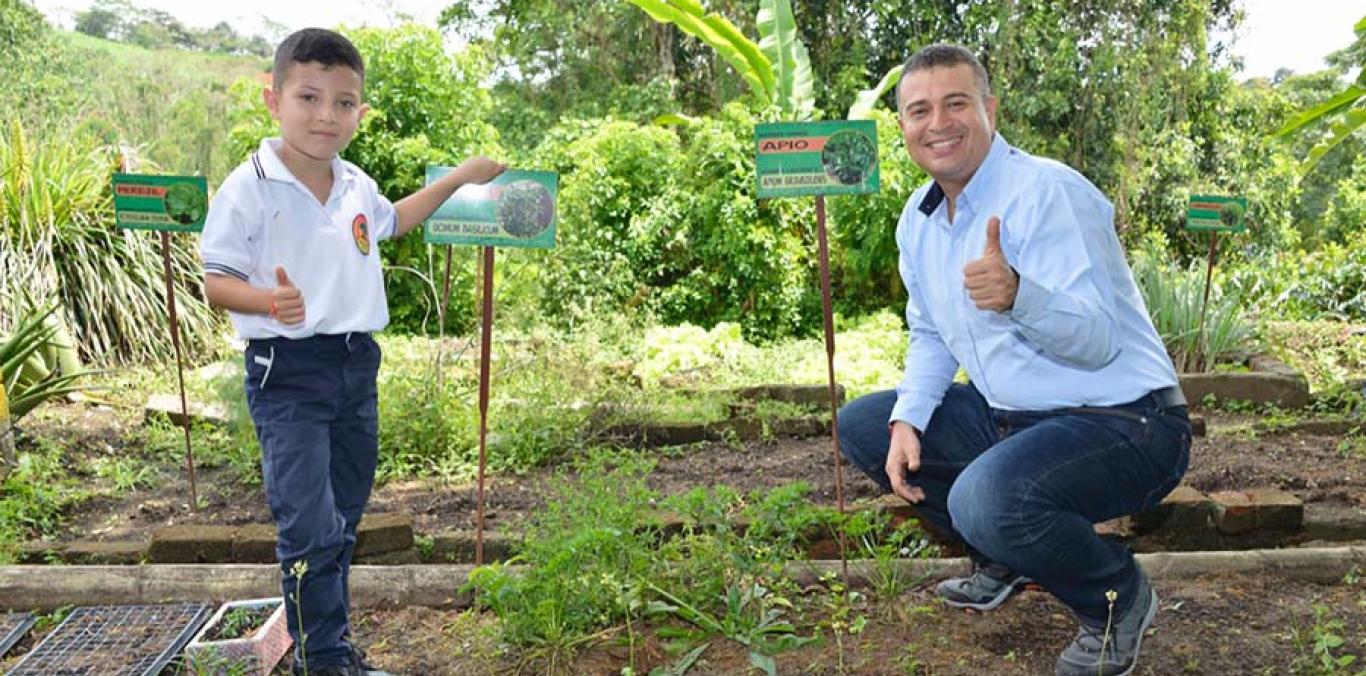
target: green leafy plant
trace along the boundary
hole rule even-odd
[[[214,649],[200,651],[184,657],[181,664],[182,672],[197,676],[249,676],[260,672],[253,664],[241,661],[232,661]]]
[[[1312,607],[1314,624],[1307,628],[1294,623],[1291,628],[1291,637],[1298,654],[1291,664],[1291,672],[1297,674],[1312,674],[1316,676],[1347,676],[1353,673],[1351,667],[1357,660],[1357,655],[1340,652],[1346,642],[1342,635],[1346,626],[1342,619],[1333,617],[1329,606],[1316,602]]]
[[[1306,173],[1314,168],[1322,157],[1345,140],[1361,127],[1366,126],[1366,70],[1362,70],[1354,83],[1327,101],[1306,110],[1287,122],[1275,134],[1279,137],[1285,137],[1303,132],[1308,127],[1321,121],[1339,117],[1342,119],[1330,125],[1327,137],[1311,148],[1302,165],[1302,170]],[[1354,30],[1358,36],[1366,35],[1366,15],[1354,24]]]
[[[874,87],[866,90],[861,90],[857,95],[847,114],[847,119],[853,120],[858,119],[869,119],[873,109],[884,94],[898,82],[904,69],[904,65],[898,65],[891,68]]]
[[[651,585],[653,590],[670,603],[663,609],[696,626],[705,632],[731,639],[749,648],[750,664],[772,676],[777,672],[773,655],[815,642],[818,638],[799,636],[794,625],[783,619],[785,612],[793,606],[787,599],[770,594],[768,589],[756,582],[741,582],[727,587],[723,596],[724,613],[716,615],[696,606],[657,586]]]
[[[1202,323],[1204,276],[1198,268],[1183,269],[1173,263],[1160,261],[1151,255],[1141,254],[1133,257],[1131,265],[1135,280],[1144,297],[1151,318],[1178,370],[1184,372],[1212,371],[1220,356],[1248,347],[1254,335],[1251,326],[1242,317],[1239,299],[1234,295],[1224,296],[1218,287],[1211,289],[1208,306]]]
[[[828,620],[824,623],[833,633],[836,643],[836,673],[842,674],[848,673],[845,661],[845,635],[852,637],[861,634],[868,621],[867,616],[858,612],[866,605],[862,592],[850,590],[833,570],[821,574],[821,582],[829,589],[822,603],[828,613]]]
[[[270,618],[280,604],[276,603],[267,605],[253,606],[238,606],[228,610],[205,638],[210,641],[218,641],[248,638]]]
[[[862,510],[850,514],[842,527],[845,532],[856,544],[860,557],[871,564],[868,569],[867,582],[874,598],[885,603],[891,603],[907,590],[921,583],[924,578],[912,578],[906,575],[902,563],[908,559],[924,558],[933,555],[936,551],[917,522],[910,518],[894,527],[890,526],[891,516],[883,511]]]

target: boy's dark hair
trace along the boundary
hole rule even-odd
[[[318,28],[305,28],[290,35],[276,48],[273,67],[273,85],[277,90],[283,85],[289,69],[296,64],[316,62],[325,67],[341,65],[354,70],[364,82],[364,66],[362,57],[352,42],[342,35],[334,31]]]
[[[970,50],[958,45],[939,43],[923,47],[912,55],[904,62],[902,72],[897,83],[898,112],[900,112],[899,92],[902,81],[912,73],[935,68],[946,68],[962,65],[969,65],[984,100],[991,97],[991,89],[988,74],[980,61]]]

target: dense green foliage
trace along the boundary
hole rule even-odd
[[[749,129],[774,114],[711,47],[625,2],[552,3],[545,0],[467,0],[448,7],[444,25],[472,43],[454,52],[429,28],[346,29],[368,60],[366,100],[373,108],[346,153],[397,200],[421,185],[426,164],[454,164],[477,152],[508,159],[516,167],[560,172],[559,241],[552,251],[500,251],[498,273],[499,313],[515,323],[578,326],[601,313],[627,312],[705,327],[734,321],[751,340],[810,334],[818,327],[814,218],[810,200],[755,200]],[[1117,225],[1130,246],[1160,232],[1169,256],[1182,268],[1203,257],[1207,242],[1183,230],[1187,194],[1233,192],[1250,198],[1249,232],[1223,242],[1225,286],[1256,311],[1361,318],[1349,252],[1366,208],[1359,135],[1347,138],[1303,178],[1297,161],[1319,137],[1269,138],[1287,119],[1341,91],[1341,77],[1366,54],[1357,44],[1336,54],[1325,72],[1238,83],[1225,45],[1210,40],[1239,18],[1230,3],[1181,0],[1153,3],[1102,0],[1090,3],[960,3],[955,8],[903,3],[795,3],[796,26],[815,73],[817,117],[843,116],[854,96],[929,38],[958,41],[980,51],[993,76],[1003,135],[1026,150],[1066,161],[1093,178],[1116,204]],[[6,39],[18,76],[0,84],[25,129],[78,128],[104,142],[140,146],[139,155],[163,170],[206,173],[213,185],[275,127],[260,100],[262,61],[145,50],[48,29],[26,5],[10,1]],[[851,317],[882,308],[899,312],[905,299],[897,272],[893,226],[909,193],[925,178],[905,154],[893,116],[876,109],[883,189],[875,195],[831,199],[830,222],[837,308]],[[446,253],[412,237],[383,246],[394,331],[462,333],[473,327],[475,252],[456,249],[450,308],[444,328],[436,323]],[[726,1],[705,4],[746,36],[762,35],[754,5]],[[1342,271],[1298,264],[1306,255],[1346,264]],[[650,124],[656,114],[690,113],[674,127]],[[137,44],[126,26],[102,34]],[[96,99],[87,77],[112,84]]]

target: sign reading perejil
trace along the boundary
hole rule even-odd
[[[119,228],[177,232],[200,232],[203,228],[208,206],[208,191],[205,176],[151,175],[116,173],[113,178],[113,189],[116,224]]]
[[[429,244],[443,244],[533,248],[553,248],[555,244],[556,206],[558,177],[554,172],[508,170],[488,184],[462,186],[425,222],[424,237]],[[426,182],[430,184],[450,172],[452,167],[427,167]]]
[[[1195,231],[1238,233],[1246,229],[1245,218],[1248,205],[1246,198],[1238,197],[1192,195],[1189,200],[1187,215],[1187,229]]]
[[[756,139],[757,196],[761,198],[866,193],[876,193],[880,186],[876,122],[869,120],[758,124],[755,129]]]

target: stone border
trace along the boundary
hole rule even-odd
[[[1322,503],[1305,504],[1290,493],[1272,488],[1229,491],[1208,495],[1182,484],[1151,511],[1098,524],[1098,533],[1125,541],[1136,551],[1151,552],[1237,550],[1298,545],[1308,542],[1340,542],[1366,540],[1366,512]],[[275,531],[269,523],[240,526],[170,526],[154,532],[151,541],[78,541],[62,543],[25,542],[19,561],[26,564],[59,563],[83,565],[274,563]],[[423,534],[414,532],[410,515],[403,512],[366,514],[358,533],[357,564],[396,565],[472,563],[476,539],[473,531],[449,530]],[[506,561],[516,553],[520,541],[517,535],[492,530],[484,535],[485,561]],[[849,505],[851,510],[868,509],[888,512],[893,524],[917,515],[912,506],[890,495]],[[833,536],[820,527],[802,536],[804,552],[813,559],[838,557],[838,546]],[[682,533],[685,523],[680,515],[663,512],[657,514],[665,538]],[[735,527],[742,529],[748,524],[736,522]]]
[[[0,597],[9,609],[48,611],[67,605],[134,604],[254,598],[278,594],[280,569],[273,565],[234,564],[224,565],[64,566],[0,566]],[[1321,583],[1335,583],[1354,568],[1366,568],[1366,545],[1334,548],[1275,549],[1228,552],[1190,552],[1137,554],[1139,562],[1154,579],[1187,578],[1212,573],[1268,574]],[[352,568],[351,585],[353,604],[359,607],[390,606],[469,607],[470,595],[458,593],[473,567],[468,565],[360,566]],[[906,579],[918,580],[965,572],[970,566],[966,558],[898,561],[893,564]],[[800,583],[816,583],[824,573],[840,573],[841,562],[823,560],[791,562],[787,571]],[[850,581],[856,586],[864,584],[879,565],[868,561],[849,561]]]
[[[1250,401],[1257,405],[1274,404],[1282,408],[1301,408],[1309,405],[1310,397],[1307,378],[1292,367],[1267,355],[1252,355],[1243,362],[1251,372],[1217,373],[1183,373],[1178,376],[1180,385],[1187,400],[1194,407],[1200,407],[1205,397],[1212,394],[1219,400],[1233,400]]]
[[[644,421],[626,421],[602,429],[595,436],[607,441],[636,448],[651,448],[692,444],[706,441],[721,442],[732,440],[751,441],[772,437],[794,437],[803,438],[823,436],[830,434],[830,423],[826,414],[764,420],[751,415],[756,404],[762,401],[772,401],[804,406],[829,407],[829,385],[767,384],[728,390],[702,391],[685,389],[681,391],[699,395],[733,396],[737,401],[730,408],[730,418],[712,423],[664,423]],[[842,405],[846,399],[846,387],[836,384],[836,401]]]

